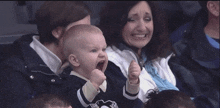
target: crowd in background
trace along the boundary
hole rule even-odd
[[[31,108],[53,107],[78,108],[82,107],[95,108],[107,107],[112,108],[208,108],[219,108],[219,70],[219,1],[110,1],[100,2],[99,11],[95,10],[88,2],[76,1],[45,1],[35,14],[35,21],[38,30],[38,34],[27,34],[16,40],[10,46],[10,51],[4,53],[5,57],[1,57],[0,72],[0,106],[7,108],[22,108],[26,107]]]

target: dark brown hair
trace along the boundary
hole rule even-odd
[[[174,90],[165,90],[163,91],[162,91],[157,94],[157,92],[151,92],[148,96],[149,100],[145,103],[145,107],[143,108],[196,108],[194,102],[189,98],[191,97],[182,92]]]
[[[40,95],[30,100],[27,104],[26,108],[42,108],[57,107],[67,107],[71,106],[71,104],[68,100],[67,102],[67,99],[62,96],[53,94],[43,94],[41,95]]]
[[[102,30],[104,35],[106,39],[106,41],[109,46],[113,45],[118,46],[118,44],[123,42],[122,35],[121,37],[121,32],[127,22],[128,16],[128,14],[131,8],[141,1],[111,1],[104,7],[100,14],[100,22],[97,26]],[[154,29],[153,35],[151,41],[141,50],[145,50],[147,52],[147,56],[153,59],[157,57],[164,57],[167,51],[170,47],[168,36],[167,18],[162,10],[157,6],[157,2],[155,1],[147,1],[147,2],[151,8],[152,13],[153,17]]]
[[[42,43],[49,42],[47,43],[55,42],[57,39],[53,36],[51,32],[56,28],[59,26],[61,27],[65,27],[69,25],[70,23],[75,22],[82,19],[91,14],[91,10],[89,9],[87,5],[86,5],[81,1],[45,1],[44,3],[36,13],[35,18],[36,16],[36,21],[38,30],[40,37],[40,42]]]

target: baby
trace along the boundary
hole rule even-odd
[[[141,70],[139,66],[136,62],[132,61],[129,68],[129,76],[127,82],[125,82],[115,76],[110,72],[104,73],[107,67],[108,61],[107,55],[105,51],[106,47],[107,47],[105,39],[101,30],[95,26],[89,25],[76,25],[68,30],[64,35],[64,53],[73,69],[71,76],[69,79],[71,82],[71,84],[66,86],[69,87],[69,91],[66,91],[67,94],[72,103],[72,106],[77,108],[81,107],[102,108],[132,108],[137,101],[137,97],[139,90],[139,77]]]

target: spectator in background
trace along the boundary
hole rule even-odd
[[[99,24],[100,18],[99,13],[101,10],[101,8],[105,6],[108,1],[82,1],[85,3],[89,6],[93,13],[92,12],[91,19],[91,25],[95,25]]]
[[[143,108],[196,108],[194,102],[189,98],[191,97],[182,92],[173,90],[165,90],[160,92],[154,91],[150,92],[148,96],[149,99],[150,100],[145,103],[145,107]]]
[[[43,94],[38,96],[37,96],[29,101],[27,104],[26,108],[72,108],[71,105],[72,104],[68,101],[67,100],[67,99],[62,96],[53,94]]]
[[[198,12],[201,8],[201,7],[198,2],[199,1],[159,1],[158,3],[161,9],[165,11],[167,13],[168,17],[169,25],[168,24],[170,34],[172,32],[183,24],[190,21],[194,16],[195,18],[196,12]]]
[[[204,96],[207,100],[211,102],[214,108],[219,108],[219,81],[220,77],[219,58],[219,1],[199,1],[202,7],[202,8],[197,14],[195,18],[191,21],[182,26],[171,34],[171,40],[173,44],[173,47],[177,55],[169,60],[169,64],[177,80],[177,87],[182,91],[193,97]],[[195,101],[197,106],[200,104],[199,101]],[[205,107],[207,105],[203,105],[198,108]],[[203,103],[205,102],[200,102]]]
[[[39,35],[29,35],[23,36],[14,42],[13,45],[15,48],[14,52],[15,54],[0,64],[0,70],[0,106],[4,108],[14,107],[19,108],[24,108],[29,100],[34,97],[44,93],[53,94],[60,94],[63,88],[61,87],[66,81],[66,77],[68,77],[70,72],[69,68],[67,68],[68,64],[63,54],[63,34],[71,27],[75,25],[82,24],[90,24],[90,16],[91,12],[89,8],[81,1],[46,1],[36,13],[36,21]]]

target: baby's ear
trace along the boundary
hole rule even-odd
[[[71,54],[70,54],[68,58],[69,62],[75,67],[78,67],[80,64],[76,56],[77,55]]]

